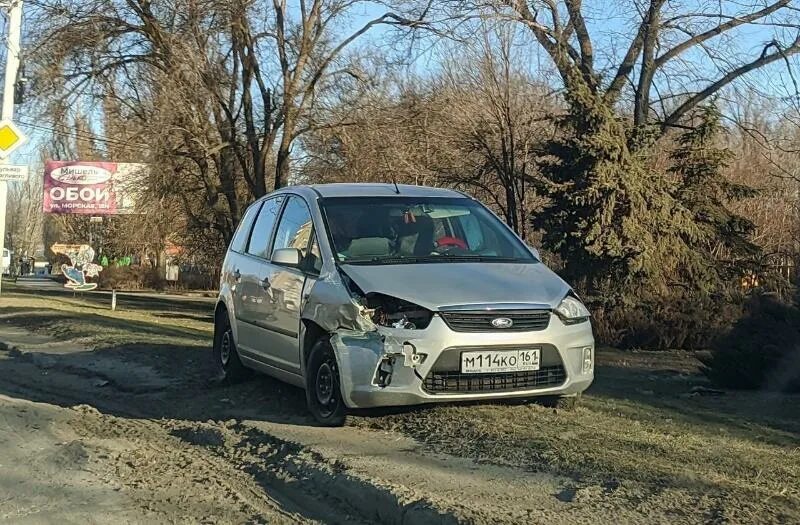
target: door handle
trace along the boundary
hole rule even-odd
[[[234,272],[233,276],[236,283],[239,283],[241,280],[241,273],[239,269],[236,269]]]
[[[271,283],[270,282],[269,277],[265,277],[261,282],[261,286],[266,290],[267,290],[271,287]]]

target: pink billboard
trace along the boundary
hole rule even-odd
[[[102,162],[63,161],[49,161],[45,163],[43,208],[45,213],[60,214],[80,214],[98,216],[109,215],[130,214],[135,212],[135,208],[132,189],[141,183],[141,178],[146,166],[142,164],[129,164]]]

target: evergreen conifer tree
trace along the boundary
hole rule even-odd
[[[754,229],[753,222],[732,212],[728,206],[732,202],[755,195],[753,188],[731,182],[723,175],[733,157],[733,153],[718,142],[725,130],[721,123],[721,114],[714,103],[699,107],[695,113],[695,125],[677,138],[677,147],[670,153],[671,166],[670,171],[677,179],[679,199],[692,214],[701,234],[691,248],[703,254],[707,260],[713,262],[715,271],[711,273],[715,287],[723,287],[737,277],[754,271],[754,262],[761,250],[748,238]]]
[[[704,273],[705,265],[700,254],[691,248],[701,236],[692,213],[679,201],[675,179],[655,170],[650,161],[654,134],[635,130],[631,124],[619,118],[593,92],[568,92],[570,111],[561,122],[562,132],[547,145],[547,156],[541,166],[542,183],[540,191],[550,199],[550,204],[532,219],[534,226],[543,231],[543,246],[559,255],[565,265],[561,272],[568,280],[578,286],[594,307],[615,307],[637,304],[642,298],[667,293],[676,274],[687,268],[698,274]]]

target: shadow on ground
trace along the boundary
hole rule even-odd
[[[0,394],[61,406],[90,405],[112,415],[151,419],[180,419],[197,421],[239,419],[243,418],[290,424],[312,424],[305,411],[305,399],[302,391],[262,375],[254,375],[251,379],[236,385],[230,385],[220,381],[210,361],[210,350],[201,346],[179,346],[167,344],[125,344],[88,351],[78,351],[67,353],[0,351],[0,377],[6,378],[0,384]]]
[[[4,327],[35,332],[37,342],[46,334],[52,338],[52,343],[37,344],[21,350],[0,350],[0,393],[60,406],[91,405],[113,415],[159,419],[222,420],[242,418],[307,425],[313,423],[305,412],[304,392],[261,375],[241,384],[229,385],[218,380],[218,372],[212,364],[210,347],[211,329],[199,330],[182,321],[194,321],[195,327],[206,325],[206,315],[210,315],[209,303],[190,300],[134,297],[120,306],[126,312],[142,310],[153,317],[113,317],[94,293],[77,300],[60,290],[38,290],[34,293],[9,294],[24,300],[31,298],[45,299],[50,308],[27,305],[0,307],[0,342]]]
[[[34,311],[28,308],[20,307],[4,307],[0,311],[5,319],[16,326],[35,331],[48,330],[58,332],[60,328],[69,331],[70,338],[92,338],[106,330],[122,331],[141,336],[152,336],[172,338],[176,337],[194,339],[205,337],[205,335],[195,330],[168,325],[164,325],[129,319],[118,319],[104,315],[83,313],[77,316],[61,310],[51,309],[41,309]],[[192,318],[176,314],[155,314],[159,316],[187,319]]]

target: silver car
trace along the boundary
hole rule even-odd
[[[589,312],[569,286],[539,260],[537,251],[526,246],[503,222],[476,200],[453,190],[389,184],[338,184],[289,187],[262,198],[247,209],[225,257],[215,318],[214,357],[228,379],[235,381],[254,369],[305,389],[309,410],[322,425],[342,425],[350,409],[429,403],[542,397],[549,402],[569,406],[592,383],[594,371],[594,341]]]

